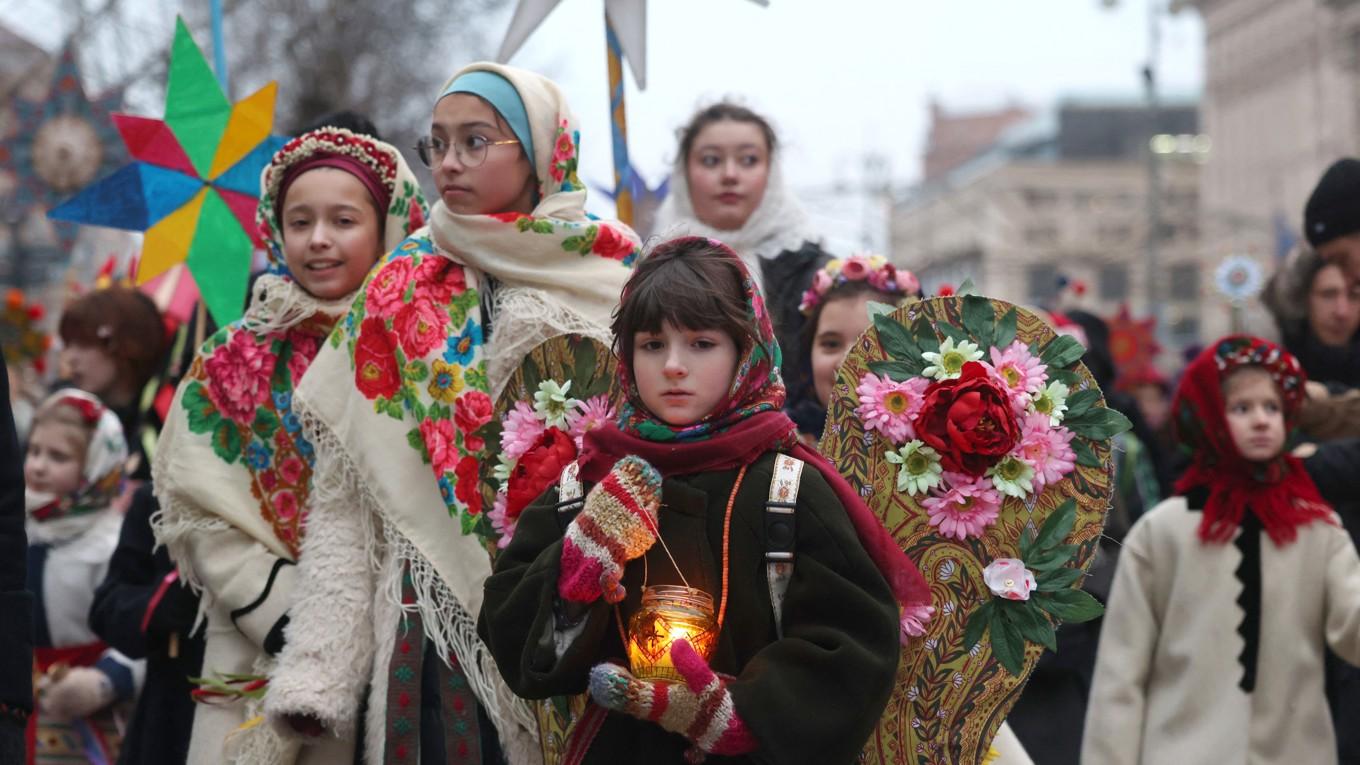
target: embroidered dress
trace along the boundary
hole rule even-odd
[[[262,173],[257,222],[268,242],[269,272],[257,281],[251,306],[242,320],[218,331],[200,350],[178,390],[158,448],[154,471],[155,490],[162,508],[152,521],[159,541],[167,545],[184,579],[200,591],[208,627],[203,674],[207,677],[262,674],[282,643],[289,595],[295,579],[315,460],[315,448],[304,436],[293,403],[294,391],[335,325],[355,301],[352,294],[328,302],[310,295],[289,273],[284,258],[279,192],[293,177],[316,166],[341,167],[369,185],[376,204],[388,203],[380,221],[387,250],[425,222],[425,206],[417,182],[398,151],[388,144],[338,128],[320,128],[285,144]],[[229,756],[247,762],[325,761],[340,754],[325,747],[304,753],[272,736],[267,726],[255,726],[227,740],[241,725],[258,714],[257,703],[200,705],[196,712],[189,762],[219,763]]]
[[[584,211],[585,191],[576,176],[579,133],[557,85],[533,73],[492,64],[474,64],[455,74],[450,86],[469,73],[490,72],[512,85],[528,117],[539,202],[530,214],[463,215],[436,203],[428,227],[412,235],[384,259],[317,358],[293,403],[318,457],[300,579],[291,612],[290,639],[273,674],[265,709],[277,728],[287,714],[309,714],[341,738],[353,737],[362,724],[368,763],[399,759],[387,740],[393,709],[388,704],[405,612],[419,611],[419,626],[443,664],[460,668],[511,763],[536,757],[533,714],[504,685],[474,627],[491,561],[481,533],[491,529],[476,481],[485,445],[468,436],[491,418],[491,398],[526,351],[548,336],[573,332],[606,339],[605,327],[640,245],[634,233],[622,224],[592,219]],[[367,720],[358,720],[360,697],[367,687]]]

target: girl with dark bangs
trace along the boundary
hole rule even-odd
[[[781,354],[759,292],[735,252],[713,239],[689,237],[664,242],[639,266],[627,285],[613,325],[621,385],[627,396],[617,424],[587,432],[577,488],[565,481],[528,507],[486,586],[479,628],[510,688],[528,699],[589,692],[591,701],[567,744],[583,763],[680,763],[718,754],[737,762],[853,762],[883,711],[894,681],[901,637],[916,634],[930,596],[922,577],[866,506],[823,457],[798,444],[795,426],[781,410],[785,394],[779,370]],[[646,602],[643,589],[673,584],[712,595],[717,635],[707,658],[686,640],[675,640],[665,657],[676,669],[672,682],[645,678],[625,667],[625,629]],[[769,563],[782,550],[787,568]]]

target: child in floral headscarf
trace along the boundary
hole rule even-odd
[[[826,460],[798,443],[793,422],[779,410],[784,400],[779,351],[762,299],[736,253],[709,238],[687,237],[660,244],[628,283],[614,324],[621,387],[628,397],[617,424],[588,431],[580,467],[585,500],[560,504],[560,489],[550,490],[524,512],[487,585],[480,629],[514,691],[531,699],[589,691],[593,704],[577,723],[567,748],[579,763],[679,763],[713,753],[744,762],[852,762],[885,708],[899,655],[899,635],[917,634],[931,599],[925,582],[875,517]],[[690,586],[711,595],[717,624],[716,647],[706,659],[685,639],[672,644],[667,654],[683,683],[640,679],[618,663],[626,653],[623,634],[648,584]],[[794,563],[781,599],[767,579],[767,502],[794,522],[778,522]]]
[[[202,591],[208,629],[203,674],[212,681],[239,675],[262,675],[287,639],[293,639],[287,611],[296,578],[315,455],[292,406],[293,393],[337,321],[350,309],[356,291],[379,257],[424,223],[425,209],[415,178],[394,146],[339,128],[321,128],[295,138],[278,151],[262,175],[257,221],[269,244],[270,272],[258,280],[250,308],[242,320],[217,332],[200,350],[178,392],[156,454],[154,485],[163,510],[153,520],[160,541],[168,546],[183,578]],[[320,742],[302,749],[278,740],[265,725],[232,734],[257,713],[258,687],[244,699],[210,685],[196,711],[189,762],[220,763],[237,756],[244,762],[335,762],[352,760],[352,742]]]
[[[30,750],[38,762],[110,762],[118,756],[118,734],[110,709],[116,701],[131,699],[140,685],[144,664],[105,646],[91,630],[86,617],[117,541],[122,517],[112,506],[122,487],[127,451],[119,418],[93,395],[74,389],[62,389],[47,399],[35,413],[24,464],[28,540],[28,581],[35,594],[35,668],[38,675],[36,713],[30,719]]]
[[[492,399],[526,352],[549,336],[571,332],[600,337],[637,251],[637,238],[627,226],[586,216],[584,190],[576,176],[578,137],[574,119],[557,85],[533,72],[485,63],[467,66],[445,85],[434,104],[431,132],[418,147],[441,193],[427,228],[413,234],[382,261],[299,387],[295,401],[304,431],[317,448],[317,465],[287,643],[271,676],[265,709],[272,726],[307,740],[362,737],[368,763],[408,761],[415,753],[456,752],[469,761],[529,762],[537,753],[532,712],[506,688],[474,627],[490,562],[485,542],[474,533],[484,511],[477,479],[484,445],[472,434],[491,419]],[[365,695],[368,716],[359,719]]]
[[[1254,337],[1231,336],[1214,343],[1186,368],[1173,404],[1175,434],[1194,460],[1171,496],[1140,518],[1125,538],[1103,626],[1084,735],[1083,762],[1151,765],[1169,762],[1336,763],[1338,754],[1324,695],[1324,646],[1353,663],[1360,663],[1360,557],[1299,460],[1285,451],[1286,438],[1297,422],[1306,378],[1296,359],[1272,343]]]

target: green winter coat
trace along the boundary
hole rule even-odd
[[[849,518],[825,479],[810,465],[803,473],[796,514],[796,563],[783,605],[784,639],[777,639],[764,562],[764,512],[775,455],[769,452],[751,465],[738,493],[731,521],[729,595],[725,620],[711,664],[717,672],[736,677],[729,684],[737,710],[761,745],[757,752],[742,758],[709,757],[707,762],[810,763],[853,763],[883,712],[893,686],[899,655],[898,611],[889,586],[859,542]],[[559,659],[554,647],[556,591],[563,534],[569,518],[553,509],[559,498],[554,487],[522,513],[512,542],[500,556],[487,583],[478,627],[510,688],[525,698],[537,699],[585,692],[591,667],[606,660],[627,664],[614,609],[601,600],[591,606],[583,628]],[[659,519],[661,534],[691,584],[721,599],[724,512],[738,471],[731,470],[665,479]],[[688,741],[654,724],[611,712],[589,750],[585,763],[681,763]],[[645,571],[648,585],[682,583],[659,543],[627,566],[623,580],[628,594],[618,611],[624,622],[638,609]]]

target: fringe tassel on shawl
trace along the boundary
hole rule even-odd
[[[608,346],[613,342],[608,328],[592,321],[540,290],[510,287],[502,287],[496,292],[492,323],[493,336],[486,349],[487,376],[490,383],[492,400],[497,399],[511,376],[529,351],[545,340],[562,334],[578,334],[595,339]]]
[[[536,717],[527,702],[516,697],[505,684],[488,650],[476,632],[476,619],[465,610],[435,570],[414,545],[390,524],[384,523],[381,538],[375,528],[369,537],[368,558],[373,573],[388,572],[388,566],[409,572],[428,639],[434,643],[442,658],[455,654],[473,690],[498,730],[503,749],[512,765],[539,760]],[[293,402],[305,436],[315,447],[319,458],[313,475],[312,498],[315,508],[325,501],[343,502],[354,508],[369,524],[382,521],[381,509],[375,497],[358,479],[359,472],[337,436],[307,408],[304,399]],[[381,598],[402,609],[400,577],[383,576]],[[368,730],[376,733],[370,719]],[[377,658],[385,666],[386,656]],[[323,468],[322,454],[328,455]]]
[[[242,328],[258,335],[267,335],[284,332],[319,313],[342,317],[353,303],[353,295],[347,295],[337,300],[329,301],[318,300],[292,281],[277,274],[265,274],[255,282],[249,307],[241,321]]]

